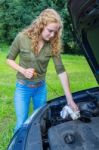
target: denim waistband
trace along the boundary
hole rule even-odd
[[[41,85],[46,82],[44,81],[46,80],[42,80],[37,82],[33,81],[21,80],[17,80],[17,84],[18,83],[25,85]]]

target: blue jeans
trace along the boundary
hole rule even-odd
[[[40,107],[46,104],[47,94],[46,84],[44,80],[41,81],[37,84],[36,82],[33,82],[22,80],[18,81],[17,80],[16,87],[16,88],[14,100],[15,109],[17,120],[16,124],[15,131],[16,132],[26,120],[28,118],[29,106],[31,97],[32,98],[33,106],[34,106],[34,110],[35,110]]]

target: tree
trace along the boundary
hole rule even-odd
[[[70,18],[68,14],[67,5],[67,0],[62,1],[60,0],[1,0],[0,3],[0,20],[1,18],[0,25],[1,29],[0,32],[0,36],[2,40],[2,41],[6,41],[10,43],[11,43],[14,38],[18,32],[22,30],[22,29],[30,24],[33,20],[34,19],[39,15],[41,11],[49,7],[54,9],[59,12],[63,21],[64,30],[63,31],[63,37],[62,35],[63,42],[64,52],[71,52],[71,50],[72,48],[70,43],[72,43],[73,39],[71,24],[71,22]],[[74,46],[75,48],[75,43]]]

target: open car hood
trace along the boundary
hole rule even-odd
[[[99,83],[99,0],[78,0],[68,0],[68,7],[69,13],[72,19],[73,29],[77,39],[78,43],[83,51],[86,58],[93,72],[98,83]]]

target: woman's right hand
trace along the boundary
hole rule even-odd
[[[30,79],[34,76],[35,70],[36,69],[31,68],[27,68],[29,69],[24,69],[23,74],[26,78]]]
[[[21,66],[14,61],[16,60],[13,60],[7,59],[7,63],[14,69],[22,74],[27,78],[30,79],[34,76],[37,76],[37,74],[34,68],[30,68],[26,69]]]

